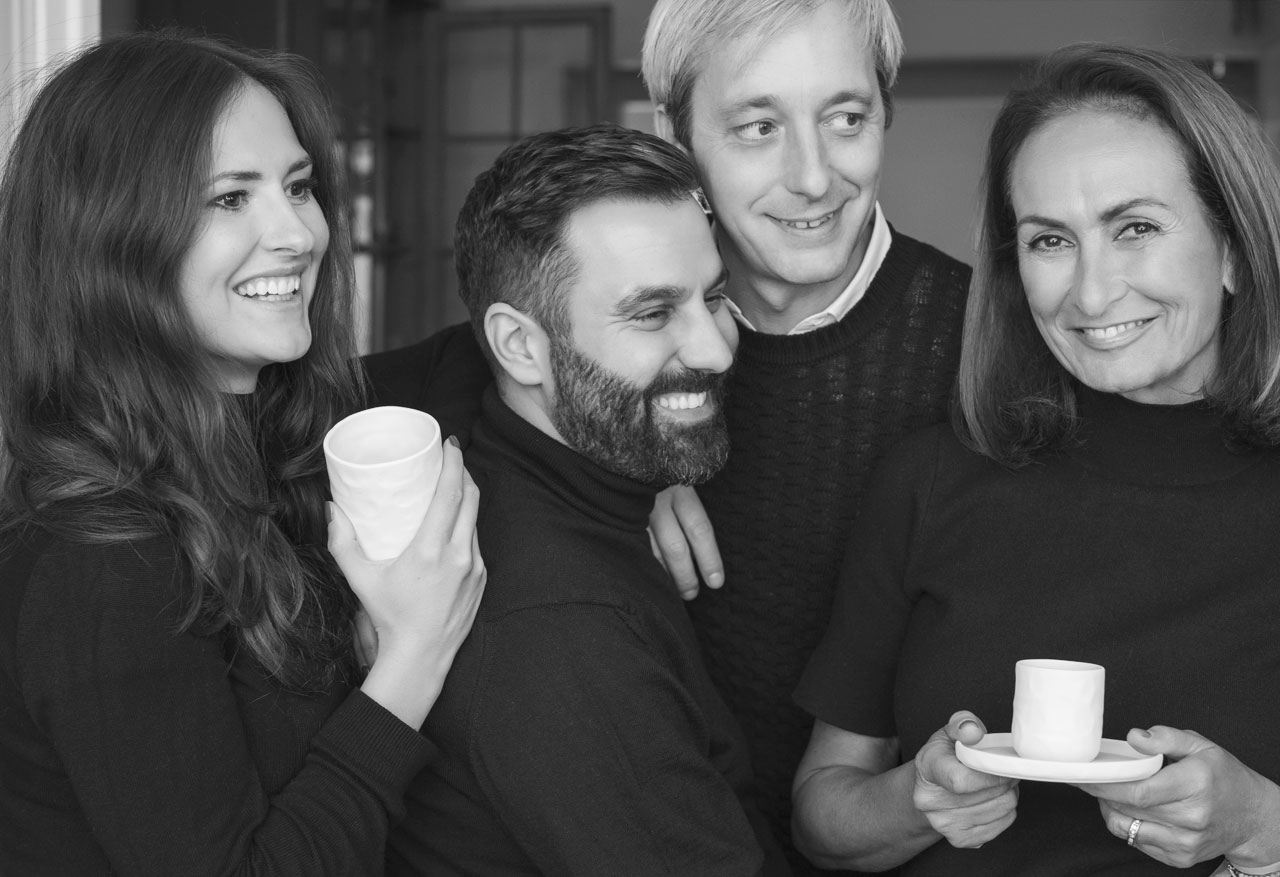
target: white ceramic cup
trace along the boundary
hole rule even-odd
[[[1012,726],[1012,745],[1020,757],[1055,762],[1090,762],[1097,756],[1101,747],[1105,681],[1105,669],[1097,664],[1051,659],[1030,659],[1017,661]]]
[[[351,521],[362,549],[370,559],[381,560],[397,557],[406,548],[422,522],[437,485],[443,460],[441,430],[436,420],[424,412],[396,406],[382,406],[368,409],[346,417],[330,429],[323,443],[333,499]]]

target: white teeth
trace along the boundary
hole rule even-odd
[[[830,221],[835,213],[831,213],[817,219],[805,221],[805,220],[796,221],[780,220],[784,225],[789,227],[804,230],[820,227]]]
[[[300,287],[300,275],[289,275],[287,276],[259,277],[242,283],[234,289],[237,294],[248,297],[285,296],[297,291]]]
[[[699,393],[674,393],[657,397],[656,402],[661,407],[673,410],[682,410],[700,408],[706,403],[707,392]]]
[[[1081,332],[1088,338],[1092,340],[1108,340],[1117,337],[1121,334],[1132,330],[1147,323],[1150,319],[1142,319],[1100,328],[1082,328]]]

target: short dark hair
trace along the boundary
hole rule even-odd
[[[565,291],[579,268],[565,240],[566,223],[577,210],[604,200],[631,200],[675,203],[700,191],[695,167],[681,150],[652,135],[608,123],[534,134],[507,148],[489,169],[478,176],[463,205],[456,225],[455,255],[460,295],[469,310],[472,326],[492,366],[497,366],[484,334],[484,319],[489,306],[501,301],[532,317],[551,337],[562,340],[569,336],[569,322]]]
[[[1083,109],[1117,112],[1156,123],[1169,132],[1182,151],[1192,187],[1231,256],[1234,276],[1220,331],[1219,369],[1206,390],[1206,398],[1220,406],[1232,437],[1252,445],[1280,446],[1280,176],[1275,151],[1261,130],[1222,87],[1192,63],[1156,50],[1083,42],[1058,49],[1040,64],[1029,85],[1008,95],[990,134],[985,166],[980,251],[966,313],[954,420],[958,433],[975,449],[1007,465],[1023,465],[1040,453],[1060,447],[1072,437],[1076,404],[1074,379],[1053,356],[1035,326],[1019,274],[1015,217],[1010,198],[1010,170],[1026,139],[1050,121]]]

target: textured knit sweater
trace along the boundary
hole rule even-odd
[[[442,757],[412,785],[406,818],[391,838],[390,872],[439,875],[721,875],[733,877],[787,872],[773,841],[743,799],[751,776],[740,732],[705,672],[683,604],[650,549],[646,526],[656,490],[604,470],[522,420],[489,391],[466,459],[482,494],[478,532],[489,578],[479,615],[455,662],[426,726]]]
[[[792,703],[792,693],[809,656],[826,627],[839,567],[870,471],[892,443],[905,432],[944,420],[957,364],[969,268],[895,230],[891,248],[863,299],[838,323],[807,334],[784,336],[742,331],[729,397],[730,458],[727,466],[698,492],[712,520],[727,572],[720,590],[704,589],[690,607],[714,681],[745,729],[757,780],[758,804],[780,837],[789,837],[790,791],[795,769],[808,740],[813,719]],[[793,866],[804,870],[808,866],[793,853]]]
[[[404,788],[433,751],[422,736],[359,691],[340,684],[321,696],[305,697],[282,691],[245,655],[236,655],[223,638],[174,633],[179,580],[173,547],[162,539],[97,547],[68,543],[35,529],[0,539],[0,873],[7,875],[296,875],[345,877],[381,873],[387,827],[402,811]]]
[[[1015,662],[1024,658],[1059,658],[1099,663],[1107,669],[1103,737],[1122,740],[1130,729],[1160,724],[1200,732],[1271,781],[1280,781],[1280,710],[1273,692],[1280,673],[1280,539],[1280,452],[1235,454],[1226,449],[1218,419],[1205,405],[1145,406],[1086,390],[1081,404],[1086,426],[1080,447],[1011,472],[962,447],[946,425],[929,429],[897,446],[878,471],[855,533],[831,624],[796,696],[828,724],[869,736],[900,738],[904,762],[958,709],[973,710],[993,733],[1011,728]],[[1215,861],[1183,872],[1161,865],[1108,832],[1095,799],[1068,785],[1022,780],[1015,824],[979,850],[958,850],[940,841],[902,868],[903,875],[1031,875],[1053,877],[1208,874]]]

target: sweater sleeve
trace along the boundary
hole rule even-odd
[[[865,503],[854,525],[841,570],[829,625],[798,684],[795,701],[822,722],[860,734],[883,738],[896,736],[894,689],[898,661],[915,600],[905,587],[913,539],[917,539],[937,463],[937,428],[912,435],[887,455],[874,473]]]
[[[561,875],[753,875],[762,868],[762,852],[735,791],[713,764],[706,722],[694,696],[651,637],[628,612],[611,606],[571,604],[520,610],[497,622],[498,630],[486,636],[482,681],[470,715],[470,760],[481,785],[515,839],[542,873]]]
[[[20,684],[29,713],[55,749],[94,838],[117,873],[129,875],[273,874],[338,875],[380,873],[389,819],[402,808],[402,790],[430,756],[431,744],[361,692],[351,692],[320,726],[296,775],[271,797],[264,791],[219,639],[175,633],[175,561],[170,548],[148,544],[52,550],[40,561],[30,582],[18,626],[17,649]]]

